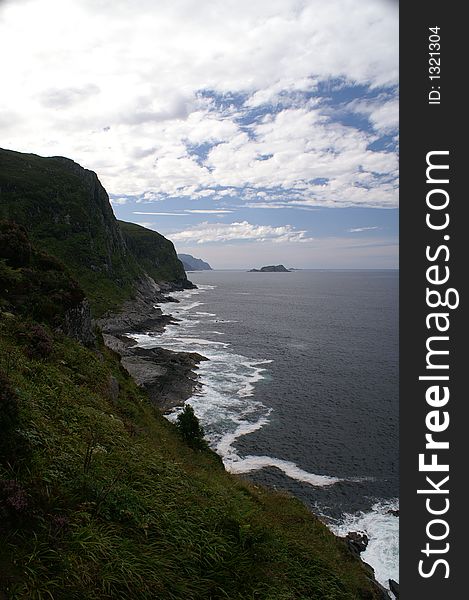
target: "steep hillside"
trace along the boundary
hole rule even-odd
[[[376,599],[382,596],[358,558],[297,500],[247,484],[225,472],[216,454],[185,442],[176,427],[155,410],[121,365],[119,355],[104,346],[98,333],[88,348],[77,341],[89,320],[76,321],[73,331],[67,330],[67,318],[84,303],[83,293],[55,259],[36,249],[22,228],[9,222],[0,224],[0,597],[10,600],[222,600],[341,600]]]
[[[60,157],[47,158],[0,149],[0,218],[10,219],[24,226],[38,246],[63,261],[87,294],[96,315],[119,306],[134,295],[138,283],[144,276],[142,253],[140,248],[138,259],[129,248],[110,205],[108,196],[95,173],[66,158]],[[159,261],[160,269],[152,268],[155,275],[164,274],[164,279],[169,282],[176,282],[178,286],[188,285],[182,268],[170,242],[160,243],[162,255]],[[146,262],[153,265],[158,261],[158,248],[152,247],[150,256]],[[149,231],[150,236],[159,235]]]
[[[117,221],[123,233],[126,244],[136,258],[140,266],[157,282],[166,281],[170,281],[182,287],[187,287],[187,279],[182,262],[178,258],[172,242],[156,232],[135,224],[121,221]]]
[[[212,267],[205,261],[201,259],[193,257],[192,255],[186,254],[178,254],[178,258],[180,259],[183,264],[186,271],[195,271],[208,270],[212,270]]]

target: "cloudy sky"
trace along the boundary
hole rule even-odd
[[[0,147],[48,156],[63,155],[96,172],[109,194],[117,217],[155,229],[173,240],[178,250],[209,260],[215,268],[242,268],[280,262],[302,268],[392,268],[397,266],[398,228],[398,17],[397,2],[385,0],[117,0],[0,0],[0,50],[2,61],[2,93],[0,97]]]

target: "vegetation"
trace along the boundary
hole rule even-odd
[[[104,346],[98,335],[95,347],[86,348],[62,333],[67,308],[83,298],[83,292],[56,261],[35,248],[21,227],[3,222],[0,250],[1,278],[0,299],[0,595],[11,600],[146,600],[247,599],[272,600],[347,600],[378,597],[361,563],[298,500],[253,486],[225,472],[213,452],[186,444],[175,426],[162,417],[121,366],[119,356]],[[190,439],[200,439],[200,431],[187,410]],[[32,297],[40,308],[33,310]]]
[[[110,205],[108,195],[94,173],[63,157],[44,158],[34,155],[0,149],[0,218],[14,221],[24,227],[37,247],[58,258],[67,268],[83,289],[90,301],[95,315],[99,316],[107,310],[115,309],[134,294],[136,282],[143,276],[146,269],[151,276],[171,282],[185,280],[185,273],[171,242],[158,234],[135,225],[125,224],[126,234],[138,256],[129,249]],[[143,249],[150,251],[150,256],[145,256]],[[136,244],[131,242],[137,235]]]
[[[124,235],[127,245],[133,254],[137,259],[141,267],[156,281],[184,281],[186,276],[182,262],[178,258],[172,242],[156,232],[135,224],[121,221],[117,221]]]
[[[195,449],[205,449],[209,446],[204,438],[204,431],[200,424],[199,420],[195,414],[191,404],[186,404],[183,409],[183,410],[178,416],[176,426],[183,440],[190,446]]]

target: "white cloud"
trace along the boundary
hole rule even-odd
[[[375,226],[369,226],[371,227],[366,227],[352,228],[347,231],[350,233],[355,233],[373,230],[377,230],[380,229],[379,227]]]
[[[55,88],[47,89],[39,95],[39,100],[42,105],[48,108],[57,109],[63,109],[78,103],[81,103],[98,94],[99,94],[100,90],[98,86],[93,84],[89,84],[79,87]]]
[[[124,205],[128,202],[128,198],[120,197],[122,198],[110,198],[110,200],[111,204],[116,205]]]
[[[196,214],[227,214],[235,212],[233,210],[219,209],[221,210],[213,209],[185,209],[186,214],[187,213]]]
[[[246,221],[227,224],[223,223],[210,223],[206,222],[180,232],[171,233],[168,237],[173,241],[185,244],[195,243],[200,244],[215,242],[243,241],[270,242],[276,242],[280,243],[291,242],[306,242],[312,239],[307,237],[306,231],[297,230],[290,225],[276,227],[265,225],[254,225]]]
[[[134,211],[133,214],[140,215],[148,215],[167,216],[188,216],[184,213],[163,212],[144,212]]]
[[[320,82],[339,78],[344,82],[377,88],[397,84],[397,9],[386,0],[330,0],[226,0],[219,2],[132,0],[31,0],[5,4],[0,17],[0,52],[6,57],[14,47],[14,58],[3,65],[5,85],[0,100],[2,146],[43,155],[66,155],[98,173],[107,190],[116,197],[136,195],[142,202],[174,196],[193,198],[239,196],[241,201],[251,201],[259,191],[267,190],[269,202],[295,202],[306,206],[397,206],[395,153],[371,151],[367,146],[396,125],[396,100],[388,99],[351,105],[348,110],[367,115],[377,135],[335,123],[316,99],[305,101],[302,92],[317,90]],[[275,105],[287,92],[292,102],[282,110],[248,126],[241,126],[239,118],[254,107]],[[202,90],[234,95],[245,100],[219,105]],[[312,181],[317,177],[329,179],[327,185],[317,186]]]
[[[384,134],[396,133],[399,123],[399,104],[397,98],[385,99],[378,97],[377,99],[369,100],[352,101],[346,106],[350,111],[367,116],[375,130]]]

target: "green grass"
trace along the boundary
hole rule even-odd
[[[176,428],[151,407],[143,393],[123,371],[115,354],[102,345],[92,351],[67,338],[48,331],[53,340],[53,352],[45,358],[29,358],[20,333],[25,325],[12,315],[0,322],[0,369],[19,399],[20,411],[17,432],[23,442],[21,453],[0,468],[0,509],[3,513],[0,540],[0,587],[13,599],[53,598],[57,600],[123,598],[142,599],[299,599],[316,598],[322,600],[374,597],[360,563],[351,557],[346,548],[298,500],[250,485],[225,472],[211,451],[194,451],[179,438]],[[16,482],[27,502],[15,510],[5,491],[5,482]],[[119,382],[119,397],[111,396],[111,376]]]

